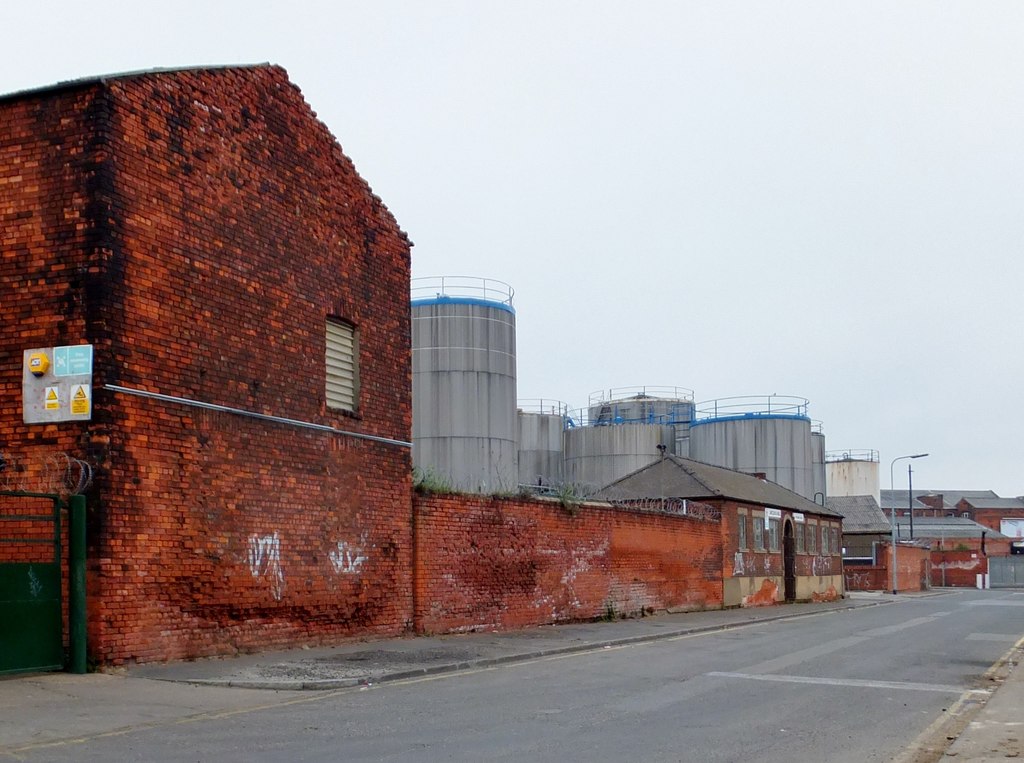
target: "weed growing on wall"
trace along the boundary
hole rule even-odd
[[[569,483],[564,483],[557,488],[554,494],[562,508],[566,510],[569,514],[575,516],[579,506],[582,502],[583,498],[577,489],[576,485]]]
[[[413,473],[413,485],[414,489],[417,493],[425,495],[446,494],[457,494],[461,491],[456,490],[452,484],[451,480],[428,467],[427,469],[414,468]]]

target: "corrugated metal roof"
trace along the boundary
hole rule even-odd
[[[997,494],[990,490],[950,490],[914,489],[915,502],[913,508],[931,508],[920,501],[920,497],[937,496],[941,495],[943,507],[952,510],[962,498],[998,498]],[[882,489],[880,493],[880,504],[882,508],[887,509],[892,508],[894,498],[896,509],[907,508],[908,496],[908,490],[888,490]]]
[[[862,496],[837,496],[828,498],[826,504],[830,508],[843,516],[843,533],[886,533],[891,532],[891,526],[888,518],[882,511],[872,494]]]
[[[984,531],[988,539],[996,540],[1008,538],[1000,533],[977,523],[967,518],[957,517],[920,517],[914,516],[914,539],[922,538],[935,539],[948,538],[980,538]],[[897,517],[898,534],[900,539],[907,539],[910,535],[910,526],[909,517]]]
[[[740,472],[676,456],[667,455],[661,459],[617,480],[596,493],[592,498],[609,501],[657,498],[676,498],[692,500],[716,498],[725,498],[747,503],[827,516],[842,516],[835,511],[813,502],[777,484]]]
[[[1024,509],[1024,500],[1017,498],[968,498],[966,499],[970,506],[980,509]]]

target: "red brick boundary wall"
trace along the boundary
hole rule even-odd
[[[419,632],[447,632],[489,628],[513,628],[607,616],[623,616],[673,608],[698,609],[722,606],[722,546],[719,522],[587,504],[568,509],[553,500],[502,499],[479,496],[418,496],[414,497],[415,560],[414,564],[415,626]]]
[[[931,553],[931,585],[937,586],[976,588],[978,574],[988,574],[988,558],[979,552],[967,550],[962,551],[933,549]]]
[[[929,548],[897,544],[897,591],[920,591],[930,589],[930,581],[931,561]]]
[[[868,566],[850,566],[844,567],[845,586],[847,591],[882,591],[890,588],[888,566]]]
[[[898,591],[920,591],[930,588],[931,572],[930,548],[899,544],[897,548],[897,578],[896,585]],[[891,555],[891,544],[879,544],[878,561],[881,563],[876,566],[844,566],[844,577],[847,590],[891,590],[892,584],[890,573]]]

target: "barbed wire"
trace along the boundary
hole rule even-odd
[[[721,512],[713,506],[702,502],[678,498],[637,498],[635,499],[611,500],[612,504],[618,507],[636,509],[690,517],[703,521],[716,522],[721,521]]]
[[[86,461],[62,452],[54,453],[36,453],[23,456],[0,451],[0,490],[14,492],[50,493],[65,496],[81,494],[91,485],[93,478],[93,466]]]

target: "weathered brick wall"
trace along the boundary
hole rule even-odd
[[[897,578],[897,591],[915,591],[926,590],[930,585],[930,569],[931,561],[929,548],[920,547],[897,544],[896,565],[898,577]],[[891,555],[890,546],[886,545],[884,552],[880,553],[880,560],[885,559],[887,565],[891,563]]]
[[[89,632],[91,657],[106,663],[196,656],[361,634],[397,632],[411,626],[411,481],[408,449],[111,392],[101,385],[115,384],[402,440],[410,440],[409,243],[280,68],[260,67],[156,74],[105,81],[0,103],[0,211],[4,222],[0,283],[4,288],[2,446],[14,450],[55,449],[88,456],[98,468],[89,508]],[[20,424],[21,348],[81,342],[96,345],[93,422],[29,427]],[[324,401],[324,333],[327,316],[348,320],[359,332],[361,395],[355,414],[330,411]]]
[[[930,586],[932,571],[931,553],[928,548],[899,544],[897,548],[897,574],[896,586],[898,591],[916,591],[927,590]],[[892,590],[893,581],[891,576],[892,562],[891,543],[880,543],[878,550],[878,566],[847,565],[843,571],[848,590]]]
[[[976,588],[978,574],[986,574],[988,570],[988,558],[976,550],[942,550],[933,548],[930,556],[931,570],[931,585],[936,586],[963,587]]]
[[[0,563],[52,563],[58,560],[58,555],[66,543],[54,542],[58,532],[66,536],[66,522],[59,512],[55,517],[53,502],[48,499],[6,496],[0,496]]]
[[[415,562],[416,626],[419,631],[442,632],[489,628],[511,628],[664,609],[717,607],[721,605],[721,542],[718,523],[586,503],[570,512],[555,501],[493,498],[479,496],[415,496],[413,503],[417,554]]]
[[[885,566],[856,565],[844,567],[844,575],[845,583],[847,591],[882,591],[890,589],[889,574],[889,568]]]
[[[24,100],[0,100],[0,317],[0,453],[4,460],[0,489],[51,492],[63,477],[54,458],[59,454],[87,457],[91,445],[87,424],[25,426],[21,413],[22,350],[35,347],[78,343],[86,332],[88,311],[97,301],[97,288],[101,280],[96,256],[102,212],[96,201],[102,190],[106,155],[100,148],[109,103],[98,88],[78,88]],[[0,562],[47,562],[53,560],[53,547],[47,543],[6,543],[0,544]],[[9,540],[49,541],[53,525],[45,521],[0,523],[0,535]],[[8,514],[50,514],[53,508],[48,500],[9,498],[0,501],[0,511]],[[68,591],[66,512],[62,512],[62,590]],[[63,620],[67,621],[67,602],[63,602]]]
[[[21,412],[22,350],[34,347],[78,343],[87,332],[87,314],[96,305],[102,279],[97,259],[103,212],[96,200],[102,194],[107,156],[101,147],[110,104],[97,87],[50,93],[23,100],[0,100],[0,377],[0,450],[6,457],[6,470],[0,477],[0,487],[41,491],[46,485],[39,472],[38,459],[60,452],[85,455],[89,445],[87,426],[78,423],[61,426],[24,426]]]

